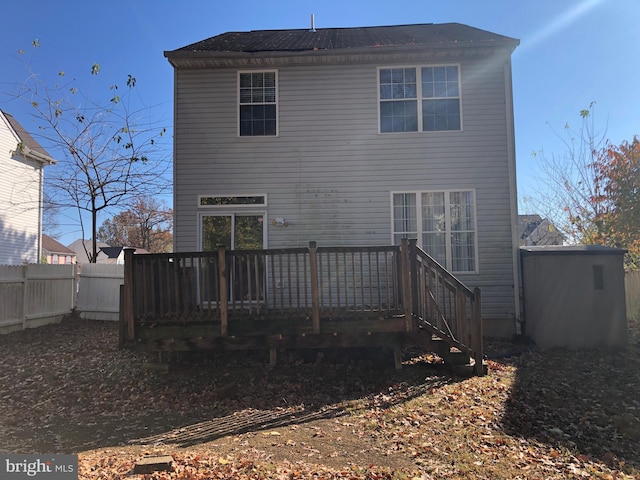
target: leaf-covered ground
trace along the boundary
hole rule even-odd
[[[117,350],[117,325],[68,319],[61,324],[0,336],[0,452],[79,453],[81,479],[279,479],[283,478],[410,479],[454,478],[491,479],[640,478],[640,342],[634,336],[627,348],[615,350],[542,351],[502,342],[487,342],[489,375],[466,379],[450,375],[436,357],[423,352],[406,352],[403,370],[394,370],[392,353],[383,350],[303,352],[279,352],[278,366],[269,369],[267,352],[180,355],[167,371],[154,365],[152,356]],[[136,461],[156,454],[173,456],[172,471],[143,475],[131,474]],[[196,432],[186,441],[183,435]]]

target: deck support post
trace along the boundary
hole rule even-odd
[[[124,251],[124,279],[123,320],[126,326],[126,330],[127,340],[133,341],[135,338],[135,326],[134,297],[134,285],[135,273],[134,256],[135,248],[125,248]]]
[[[271,367],[275,367],[277,363],[277,349],[275,348],[270,348],[269,353],[270,354],[269,365]]]
[[[401,370],[402,368],[402,350],[400,346],[400,345],[395,344],[393,349],[394,351],[394,359],[395,369],[397,370]]]
[[[409,260],[409,242],[407,238],[402,238],[400,249],[401,261],[401,279],[403,302],[403,306],[405,318],[405,331],[412,331],[412,314],[411,287],[410,258]]]
[[[481,289],[477,287],[474,290],[474,301],[472,305],[472,317],[473,323],[472,327],[473,333],[473,341],[472,346],[474,353],[474,358],[475,362],[474,369],[474,373],[480,376],[484,375],[483,354],[483,333],[481,309]]]
[[[218,262],[219,266],[220,304],[221,336],[226,337],[228,333],[228,287],[226,269],[226,254],[224,245],[220,245],[218,248]]]
[[[318,279],[317,252],[316,241],[309,241],[310,282],[311,286],[312,308],[312,315],[313,333],[320,334],[320,321],[319,302]]]

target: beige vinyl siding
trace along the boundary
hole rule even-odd
[[[515,319],[512,237],[510,204],[504,62],[494,62],[489,69],[477,61],[460,62],[461,86],[462,131],[379,134],[377,68],[388,64],[363,64],[332,66],[288,66],[279,68],[278,137],[238,137],[237,118],[237,69],[178,70],[176,78],[175,232],[177,251],[196,250],[199,218],[198,195],[218,195],[266,192],[268,201],[268,248],[305,246],[313,239],[321,246],[348,245],[387,245],[391,243],[391,191],[476,190],[476,202],[479,274],[459,275],[470,287],[482,287],[484,316]],[[289,227],[275,227],[270,224],[277,217],[285,217]]]
[[[18,140],[0,116],[0,265],[5,264],[39,263],[38,253],[40,225],[40,177],[42,168],[39,163],[10,154],[17,149]]]

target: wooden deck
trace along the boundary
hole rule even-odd
[[[471,291],[411,241],[404,241],[401,246],[320,248],[312,241],[307,248],[231,251],[222,248],[214,252],[133,255],[132,249],[125,252],[125,279],[121,302],[121,347],[150,351],[184,351],[200,349],[269,349],[274,364],[278,349],[374,346],[385,346],[394,348],[396,367],[401,363],[401,347],[412,345],[423,346],[443,356],[446,361],[472,364],[476,374],[483,374],[480,290]]]

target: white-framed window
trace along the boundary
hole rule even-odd
[[[239,136],[277,136],[278,132],[277,109],[277,71],[273,70],[266,71],[238,71],[238,98]]]
[[[478,271],[477,236],[475,194],[473,190],[445,191],[391,192],[392,212],[392,239],[394,244],[399,244],[402,238],[416,239],[419,246],[450,271],[460,273],[473,273]]]
[[[459,65],[432,65],[434,66],[378,67],[378,77],[380,133],[462,130],[460,75]]]

